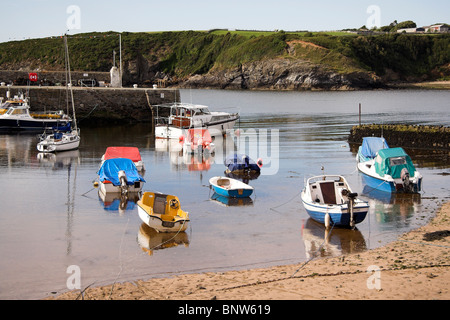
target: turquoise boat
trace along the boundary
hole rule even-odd
[[[378,151],[375,158],[366,161],[358,162],[358,170],[363,174],[363,178],[366,184],[372,188],[388,192],[396,192],[417,193],[422,190],[422,176],[416,169],[409,155],[405,152],[403,148],[399,147],[400,148],[390,148],[382,149]]]
[[[250,197],[253,192],[254,188],[245,183],[235,179],[224,177],[216,176],[218,177],[213,177],[208,181],[216,193],[223,196],[235,198],[243,198]]]

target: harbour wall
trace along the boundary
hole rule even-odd
[[[180,94],[178,89],[173,89],[125,88],[113,88],[95,87],[91,88],[81,87],[73,87],[74,102],[77,120],[81,125],[88,124],[125,123],[148,122],[152,122],[155,111],[154,106],[160,104],[180,102]],[[72,109],[69,102],[69,110],[67,110],[67,96],[70,102],[70,92],[64,87],[50,86],[46,87],[32,86],[12,86],[8,87],[0,87],[0,97],[6,98],[8,89],[11,98],[22,93],[30,98],[30,111],[47,111],[62,110],[67,113],[72,114]]]
[[[363,137],[374,136],[379,137],[383,136],[390,147],[400,147],[416,149],[449,150],[450,150],[450,127],[438,126],[408,125],[388,125],[373,124],[367,125],[354,126],[351,130],[348,139],[348,143],[361,144]]]

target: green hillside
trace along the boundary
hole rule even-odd
[[[448,72],[450,59],[450,34],[388,34],[367,36],[340,32],[335,33],[287,32],[252,32],[215,30],[210,32],[192,31],[140,33],[122,33],[123,60],[125,68],[130,62],[144,60],[155,70],[181,78],[196,74],[205,74],[214,69],[235,68],[249,62],[275,58],[302,59],[321,65],[340,73],[348,73],[360,70],[374,73],[379,76],[384,76],[388,71],[397,73],[401,79],[416,78],[444,78],[450,76]],[[62,37],[53,37],[0,43],[0,69],[7,70],[64,70],[64,52]],[[113,32],[73,35],[68,38],[72,69],[82,71],[109,71],[112,65],[114,49],[117,53],[116,59],[118,64],[119,42],[118,34]]]

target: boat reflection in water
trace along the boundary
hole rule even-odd
[[[99,189],[98,194],[99,199],[103,205],[104,209],[107,211],[117,211],[121,214],[123,214],[127,211],[131,211],[135,209],[137,204],[136,204],[140,197],[140,193],[135,192],[126,194],[114,193],[106,193],[106,194]]]
[[[137,238],[138,243],[142,250],[149,255],[153,255],[154,250],[166,249],[183,245],[188,248],[189,244],[189,240],[188,236],[186,232],[172,233],[167,233],[159,232],[144,223],[143,222],[140,226]]]
[[[249,197],[239,198],[229,197],[217,194],[215,191],[211,197],[211,200],[213,200],[218,203],[227,206],[253,206],[253,200]]]
[[[318,257],[330,257],[339,256],[343,254],[363,252],[363,251],[367,250],[366,242],[361,232],[357,229],[352,230],[340,228],[333,228],[330,233],[329,229],[327,230],[324,225],[317,222],[310,218],[308,218],[305,223],[302,224],[302,236],[305,246],[306,255],[307,259]]]
[[[370,198],[368,201],[371,209],[375,215],[377,222],[381,225],[395,222],[396,225],[407,225],[412,217],[419,212],[422,201],[421,198],[421,194],[415,193],[416,194],[406,193],[389,193],[374,189],[368,186],[364,186],[362,194]]]

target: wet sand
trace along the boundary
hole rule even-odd
[[[120,283],[101,287],[87,288],[81,295],[80,290],[65,293],[48,299],[72,300],[76,299],[95,300],[251,300],[296,300],[301,299],[330,300],[339,299],[372,300],[376,299],[385,300],[443,300],[450,299],[450,203],[445,203],[433,219],[425,226],[402,235],[398,240],[382,247],[357,254],[350,254],[329,258],[319,258],[298,264],[251,270],[180,275],[167,278],[158,278]]]

